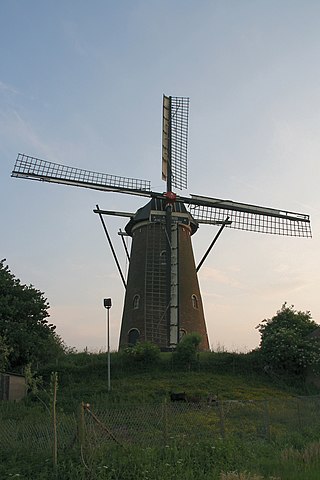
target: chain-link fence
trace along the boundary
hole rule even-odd
[[[207,441],[234,436],[241,438],[256,438],[275,439],[296,432],[319,431],[320,423],[320,397],[254,401],[216,401],[209,404],[205,403],[171,402],[167,400],[160,404],[114,405],[98,410],[88,404],[80,404],[78,413],[71,415],[58,412],[56,426],[58,449],[61,453],[75,446],[85,446],[88,450],[109,444],[152,446],[162,446],[173,443],[193,442],[203,440]],[[49,411],[44,411],[35,415],[19,415],[20,404],[9,408],[3,402],[0,406],[0,449],[17,451],[28,449],[45,453],[52,451],[54,426]]]
[[[320,397],[307,398],[298,398],[286,400],[240,401],[219,401],[209,404],[203,403],[169,402],[153,405],[141,405],[117,406],[104,410],[95,411],[93,417],[90,407],[86,409],[84,424],[88,443],[92,445],[105,441],[115,441],[121,444],[156,445],[167,444],[171,442],[209,440],[217,437],[224,438],[234,435],[253,438],[257,437],[269,439],[279,437],[297,431],[319,428],[320,424],[319,412],[320,404]]]
[[[49,415],[38,418],[14,419],[5,417],[0,406],[0,448],[3,452],[8,450],[17,452],[27,450],[35,452],[43,452],[49,455],[53,448],[54,436],[53,423]],[[59,444],[59,450],[73,446],[77,438],[77,424],[74,417],[70,416],[63,416],[58,419],[57,424],[57,436]]]

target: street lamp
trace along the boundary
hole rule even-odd
[[[103,305],[105,309],[106,307],[107,313],[107,317],[106,321],[107,325],[106,332],[106,348],[108,356],[108,391],[112,390],[111,389],[111,385],[110,364],[110,324],[109,311],[112,305],[112,303],[111,298],[105,298],[103,301]]]

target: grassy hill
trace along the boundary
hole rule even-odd
[[[17,477],[26,480],[133,480],[137,479],[150,480],[275,480],[315,480],[320,478],[320,456],[318,410],[320,400],[316,397],[301,401],[299,396],[313,393],[306,386],[302,378],[293,379],[267,374],[255,354],[203,353],[191,364],[180,364],[170,353],[162,354],[157,363],[131,360],[115,352],[111,357],[111,392],[107,385],[107,359],[105,354],[83,353],[66,355],[54,364],[41,369],[38,373],[43,379],[43,385],[37,393],[19,404],[0,403],[0,479]],[[57,416],[58,420],[57,465],[53,461],[52,391],[50,383],[52,372],[58,372]],[[203,401],[203,405],[193,404],[172,404],[169,400],[169,391],[186,393],[189,398]],[[82,402],[88,403],[92,412],[97,414],[95,419],[80,406]],[[206,399],[213,394],[220,400],[213,405],[207,405]]]
[[[52,371],[58,372],[59,383],[58,402],[66,408],[71,409],[82,401],[88,402],[100,406],[110,403],[140,403],[161,402],[164,398],[169,396],[169,392],[185,392],[188,397],[204,401],[211,396],[216,396],[221,400],[259,400],[269,398],[288,398],[293,395],[304,395],[317,392],[305,385],[303,378],[294,379],[267,374],[260,363],[258,358],[251,354],[215,353],[204,353],[199,355],[197,361],[191,365],[175,364],[171,353],[162,353],[158,362],[154,364],[124,361],[123,357],[117,353],[111,354],[111,392],[107,387],[107,358],[105,354],[93,354],[85,353],[70,354],[56,364],[48,366],[40,371],[47,386]]]

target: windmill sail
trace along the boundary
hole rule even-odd
[[[60,183],[77,186],[106,191],[111,191],[149,196],[150,188],[150,182],[146,180],[142,180],[91,171],[59,164],[47,161],[19,153],[16,160],[11,176],[16,177],[56,183]]]
[[[256,232],[289,236],[306,237],[312,237],[311,228],[309,215],[280,210],[225,200],[218,199],[196,195],[191,195],[188,208],[193,216],[199,223],[218,224],[224,221],[227,216],[230,220],[226,226],[231,228]]]
[[[236,229],[289,236],[312,237],[309,215],[282,210],[197,195],[191,195],[191,197],[177,197],[177,201],[185,203],[193,216],[199,223],[218,224],[225,220],[227,215],[230,219],[227,227]],[[58,183],[100,190],[139,195],[148,197],[163,198],[163,194],[151,191],[150,181],[101,173],[63,165],[22,154],[18,154],[11,176],[35,180]],[[175,162],[175,171],[177,171],[179,162]]]
[[[170,126],[170,98],[164,95],[163,98],[163,114],[162,137],[162,180],[167,181],[168,176],[169,152],[169,148]]]
[[[188,133],[189,98],[185,97],[171,97],[163,96],[163,125],[162,148],[162,180],[168,180],[168,176],[171,176],[169,184],[179,189],[187,188],[187,155]]]

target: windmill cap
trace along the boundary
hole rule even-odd
[[[137,210],[137,211],[127,224],[125,228],[126,233],[130,236],[132,236],[132,232],[134,227],[138,224],[142,222],[151,221],[159,222],[163,217],[160,212],[166,212],[166,207],[167,203],[166,199],[152,198],[146,205]],[[172,210],[173,214],[177,214],[181,213],[181,218],[179,218],[179,223],[189,225],[191,229],[191,234],[193,234],[197,231],[198,227],[198,223],[192,216],[188,211],[183,203],[179,202],[175,202],[172,206]],[[159,211],[159,215],[155,213]],[[158,220],[156,217],[158,216]]]

